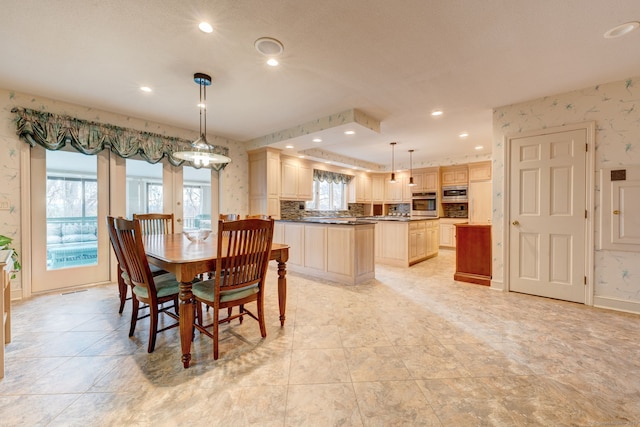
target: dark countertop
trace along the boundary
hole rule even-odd
[[[314,223],[323,224],[353,225],[370,224],[374,224],[379,221],[409,222],[413,221],[432,220],[436,220],[439,218],[429,217],[413,217],[391,216],[370,216],[366,217],[358,217],[334,218],[326,217],[328,218],[315,217],[295,219],[282,219],[277,221],[288,222]]]
[[[328,218],[302,218],[300,219],[281,219],[276,221],[283,222],[292,222],[303,223],[320,224],[343,225],[348,225],[352,226],[357,225],[370,225],[375,224],[375,221],[362,219],[350,219]]]

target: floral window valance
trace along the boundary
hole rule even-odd
[[[321,170],[313,169],[313,177],[314,181],[326,182],[338,184],[339,183],[348,184],[353,178],[353,176],[339,173]]]
[[[105,149],[109,149],[118,156],[128,158],[138,155],[150,163],[155,164],[166,158],[173,166],[180,166],[185,161],[173,157],[173,153],[191,146],[191,142],[185,139],[125,128],[113,125],[88,121],[25,108],[13,108],[11,112],[16,114],[17,135],[32,147],[37,144],[49,150],[58,150],[69,144],[79,152],[89,155],[95,155]],[[228,156],[228,147],[214,146],[214,153]],[[222,170],[227,164],[212,164],[208,167],[217,170]]]

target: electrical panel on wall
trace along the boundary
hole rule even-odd
[[[600,169],[600,224],[599,249],[610,250],[640,252],[640,166]]]

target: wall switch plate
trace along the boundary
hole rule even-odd
[[[10,205],[8,200],[0,200],[0,210],[10,210]]]

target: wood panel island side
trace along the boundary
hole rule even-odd
[[[275,225],[273,242],[284,243],[290,246],[287,268],[292,271],[345,284],[357,284],[375,278],[374,239],[375,223],[363,221],[317,220],[278,220]]]

